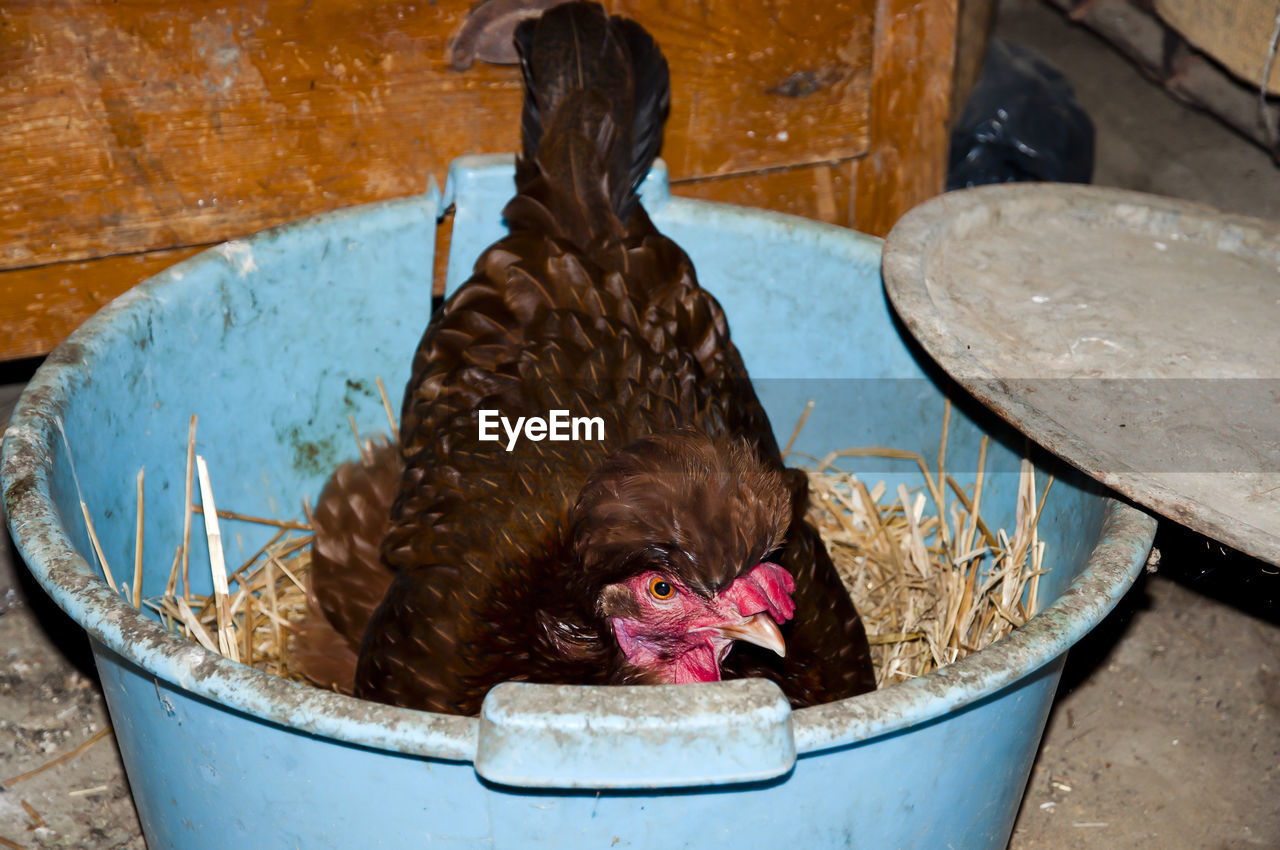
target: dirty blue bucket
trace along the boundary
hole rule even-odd
[[[444,192],[326,215],[213,249],[158,276],[105,308],[46,360],[16,409],[3,448],[4,496],[13,538],[41,585],[89,634],[148,844],[150,848],[303,847],[549,847],[992,847],[1006,844],[1068,648],[1107,613],[1142,567],[1155,522],[1059,467],[1039,525],[1047,550],[1041,594],[1051,604],[1016,634],[937,673],[849,700],[792,712],[774,685],[760,680],[669,688],[586,688],[504,684],[490,695],[481,719],[444,716],[371,704],[284,681],[221,658],[169,633],[110,592],[100,576],[79,509],[84,500],[116,576],[132,573],[136,470],[146,466],[145,595],[162,593],[179,536],[188,417],[199,414],[199,452],[207,457],[219,505],[259,516],[294,517],[336,463],[353,453],[348,413],[365,434],[385,427],[374,379],[400,388],[427,316],[437,214],[456,203],[448,285],[457,286],[480,250],[501,231],[500,209],[512,190],[510,158],[477,158],[456,162]],[[660,168],[643,187],[655,223],[684,246],[728,313],[733,333],[784,443],[809,397],[819,402],[795,448],[809,454],[874,443],[936,455],[947,384],[896,323],[881,289],[879,240],[796,218],[670,197]],[[959,398],[950,424],[949,469],[972,482],[980,436],[992,435],[982,513],[989,523],[1011,526],[1023,439],[980,408]],[[264,529],[228,520],[222,529],[231,562],[264,542]],[[865,479],[919,484],[912,467],[864,460]],[[196,532],[193,565],[205,558]]]

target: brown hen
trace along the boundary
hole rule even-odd
[[[431,321],[416,352],[403,406],[399,446],[378,446],[370,463],[346,465],[329,481],[314,511],[313,618],[298,639],[295,657],[316,681],[369,699],[442,712],[475,714],[489,688],[505,680],[586,684],[701,681],[759,675],[775,680],[797,707],[850,696],[875,687],[864,629],[816,532],[802,519],[808,498],[804,473],[786,469],[717,301],[698,285],[688,256],[654,227],[634,193],[658,152],[668,100],[667,65],[645,30],[590,3],[568,3],[518,27],[515,38],[527,87],[515,195],[503,211],[511,233],[481,254],[472,275]],[[480,440],[481,416],[544,417],[557,410],[600,419],[604,430],[576,440]]]

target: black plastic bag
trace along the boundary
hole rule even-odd
[[[1092,122],[1076,101],[1067,79],[1043,57],[1026,47],[991,39],[982,74],[951,133],[947,190],[992,183],[1035,181],[1089,183],[1094,161],[1094,130]]]

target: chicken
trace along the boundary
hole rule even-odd
[[[296,660],[317,682],[373,700],[441,712],[475,714],[489,688],[506,680],[593,684],[701,682],[744,676],[770,677],[797,707],[852,696],[875,687],[865,632],[816,531],[803,520],[808,498],[805,474],[784,467],[766,414],[758,401],[718,302],[698,285],[689,257],[652,225],[635,192],[658,152],[669,97],[667,64],[653,39],[634,21],[608,16],[593,2],[562,4],[517,27],[515,38],[526,86],[515,196],[503,211],[511,232],[480,255],[472,276],[440,309],[421,339],[404,399],[398,446],[376,446],[370,459],[338,469],[316,504],[312,577],[314,617],[297,640]],[[575,440],[525,427],[522,439],[480,439],[496,419],[547,418],[556,410],[597,421]]]

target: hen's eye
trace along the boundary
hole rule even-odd
[[[654,577],[649,584],[649,592],[655,599],[662,600],[667,600],[671,598],[675,595],[675,589],[673,585],[667,581],[659,577]]]

